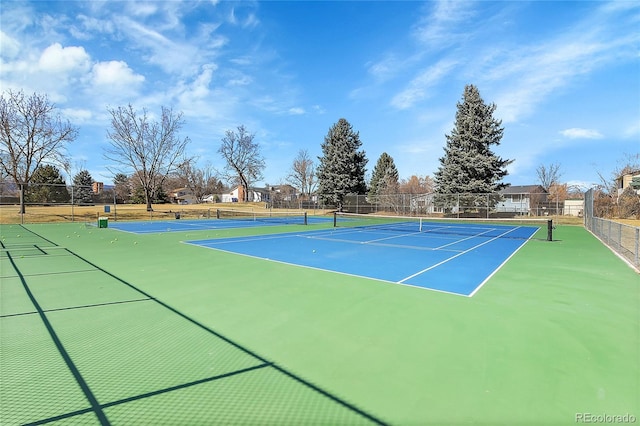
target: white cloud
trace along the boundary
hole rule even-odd
[[[565,137],[571,139],[599,139],[604,138],[602,134],[596,130],[591,129],[575,128],[570,128],[558,132]]]
[[[236,8],[231,8],[228,15],[227,20],[230,24],[234,25],[238,25],[244,28],[253,28],[259,25],[260,21],[254,13],[250,12],[247,15],[244,19],[239,19],[236,12]]]
[[[630,125],[624,130],[623,135],[626,138],[637,138],[640,134],[640,121],[636,121]]]
[[[325,114],[326,112],[326,111],[322,106],[318,105],[313,105],[312,107],[313,111],[317,113],[318,114]]]
[[[505,123],[518,121],[521,117],[529,114],[546,98],[572,82],[575,77],[589,72],[608,55],[608,48],[601,43],[584,39],[569,43],[564,38],[555,40],[544,45],[526,47],[516,54],[510,57],[505,57],[499,66],[488,72],[483,76],[485,80],[500,82],[504,89],[498,94],[496,102],[502,119]]]
[[[99,62],[94,65],[92,71],[92,81],[95,86],[102,86],[118,88],[134,87],[139,85],[145,80],[144,76],[134,73],[124,61],[110,61],[108,62]]]
[[[141,49],[141,54],[142,58],[170,73],[182,74],[186,68],[192,70],[193,67],[185,64],[193,64],[193,58],[197,58],[197,48],[191,45],[178,43],[173,41],[159,32],[141,24],[127,17],[119,19],[119,26],[124,31],[131,42]]]
[[[630,29],[635,26],[632,14],[622,15],[627,8],[608,7],[605,5],[556,36],[540,43],[521,46],[510,49],[506,45],[500,51],[494,48],[483,53],[487,57],[486,66],[475,70],[474,76],[486,81],[500,86],[496,102],[503,122],[514,122],[531,113],[546,99],[575,82],[576,78],[613,63],[620,63],[637,58],[637,45],[640,41],[640,33]],[[622,31],[624,27],[629,27],[630,31]]]
[[[72,122],[76,124],[80,124],[88,122],[94,117],[92,111],[86,109],[66,108],[61,110],[62,114],[66,117]]]
[[[246,86],[252,83],[253,79],[253,78],[247,75],[241,75],[237,77],[229,80],[227,83],[228,86]]]
[[[288,112],[289,112],[290,115],[301,115],[305,114],[305,110],[303,108],[299,107],[292,107],[294,108],[290,108]]]
[[[472,8],[473,2],[457,0],[443,0],[435,3],[428,3],[434,6],[430,14],[420,21],[414,30],[414,36],[422,43],[432,48],[444,49],[456,43],[461,37],[465,37],[463,32],[456,33],[456,26],[465,22],[475,14]]]
[[[251,13],[247,17],[243,23],[243,28],[253,28],[259,25],[260,21],[255,14]]]
[[[152,15],[156,13],[158,9],[154,3],[142,2],[130,2],[126,3],[128,11],[135,16],[142,17],[146,17]]]
[[[394,96],[391,102],[391,105],[401,110],[410,108],[417,103],[430,96],[427,90],[436,85],[442,79],[447,76],[450,72],[457,64],[454,60],[444,60],[424,70],[411,81],[406,89]]]
[[[38,63],[40,69],[46,72],[61,73],[70,72],[75,70],[83,72],[88,70],[90,65],[90,57],[83,47],[73,46],[63,47],[58,43],[54,43],[45,49],[40,56]]]
[[[113,34],[115,31],[115,26],[112,20],[105,19],[101,19],[80,14],[76,18],[77,25],[71,25],[69,28],[69,32],[76,38],[86,40],[93,38],[97,34]]]
[[[395,74],[398,67],[398,59],[392,56],[388,56],[380,61],[370,64],[367,69],[369,73],[376,78],[380,80],[387,80],[391,76]]]
[[[20,49],[20,44],[19,42],[2,31],[0,31],[0,43],[2,56],[13,58],[19,53]]]
[[[187,105],[192,104],[207,99],[210,94],[210,90],[209,87],[213,77],[213,73],[218,67],[214,64],[210,64],[203,67],[201,74],[197,76],[193,82],[184,88],[182,92],[179,96],[182,105]]]

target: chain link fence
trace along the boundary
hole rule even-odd
[[[0,184],[0,222],[5,223],[29,223],[63,221],[95,221],[100,216],[108,216],[110,220],[193,218],[211,218],[220,203],[174,204],[154,204],[153,211],[147,211],[145,204],[123,203],[113,188],[96,188],[88,186],[40,184],[30,184],[24,188],[24,211],[20,211],[20,186],[5,182]],[[548,194],[535,193],[445,194],[413,194],[401,193],[374,196],[360,195],[347,196],[341,207],[342,211],[353,213],[377,213],[410,216],[504,218],[523,216],[541,217],[566,215],[583,216],[583,200],[560,201],[548,199]],[[292,210],[303,210],[313,214],[322,214],[337,210],[338,206],[322,202],[315,197],[300,198],[293,196],[279,197],[266,202],[234,204],[233,208]]]
[[[102,216],[110,221],[135,220],[215,219],[218,207],[260,212],[273,209],[284,210],[304,210],[312,214],[323,214],[327,211],[333,211],[335,207],[311,201],[293,200],[282,200],[278,203],[255,202],[251,203],[222,203],[204,202],[192,204],[179,204],[175,203],[153,204],[152,210],[148,211],[145,203],[124,203],[112,188],[58,184],[30,184],[24,186],[23,203],[24,209],[21,209],[21,187],[11,182],[0,182],[0,224],[20,223],[81,222],[96,224]]]
[[[595,213],[594,204],[595,193],[592,188],[585,193],[585,227],[608,246],[640,271],[640,227],[626,224],[608,219],[597,217]]]
[[[407,216],[462,217],[481,217],[479,218],[530,216],[538,217],[563,215],[582,216],[584,207],[582,200],[561,201],[548,199],[547,194],[537,193],[523,193],[505,194],[497,193],[475,194],[468,193],[448,194],[426,193],[428,194],[395,194],[374,196],[356,195],[346,197],[343,206],[343,211],[351,213],[371,213],[394,214]]]

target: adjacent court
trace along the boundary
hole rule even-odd
[[[173,232],[211,230],[260,227],[267,226],[279,226],[289,224],[305,225],[309,223],[320,223],[330,220],[323,218],[308,218],[306,212],[257,212],[237,210],[225,210],[217,209],[214,217],[187,220],[181,219],[179,213],[175,214],[175,220],[148,221],[114,222],[108,224],[109,227],[126,232],[141,234],[165,232]]]

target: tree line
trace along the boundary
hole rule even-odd
[[[500,121],[493,116],[497,105],[483,101],[477,86],[467,85],[456,107],[455,121],[451,133],[445,135],[444,155],[438,159],[440,164],[433,177],[412,176],[401,181],[393,159],[386,151],[381,155],[374,166],[369,183],[365,178],[368,160],[358,133],[346,119],[341,118],[330,128],[321,145],[322,154],[316,164],[306,150],[300,150],[284,180],[299,191],[303,199],[315,194],[320,202],[341,208],[348,195],[366,195],[371,199],[397,193],[434,193],[442,198],[450,194],[483,194],[494,193],[508,186],[503,180],[507,175],[507,167],[514,160],[501,158],[492,149],[500,144],[504,130]],[[226,188],[222,181],[242,187],[245,202],[249,194],[249,188],[264,177],[265,161],[254,135],[242,125],[233,130],[227,130],[217,151],[226,164],[221,172],[210,165],[198,166],[198,158],[187,155],[190,139],[181,135],[185,121],[182,113],[163,106],[157,119],[145,108],[138,110],[130,105],[107,109],[110,119],[106,134],[108,142],[103,154],[114,177],[115,199],[144,202],[150,211],[154,202],[167,200],[166,187],[187,187],[199,201],[204,195],[220,193]],[[60,188],[58,198],[65,200],[64,180],[56,167],[70,170],[66,148],[78,136],[78,129],[67,120],[63,120],[46,94],[27,94],[9,90],[0,97],[0,169],[2,180],[11,179],[20,189],[20,208],[24,211],[24,201],[33,202],[47,198],[44,187],[35,184],[48,183]],[[558,184],[559,164],[538,167],[538,176],[545,189],[561,190]],[[79,188],[90,186],[92,178],[86,170],[82,170],[72,179]],[[77,200],[87,199],[87,194],[80,192]]]

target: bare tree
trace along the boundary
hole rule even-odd
[[[300,150],[294,160],[289,174],[286,179],[288,183],[297,188],[300,189],[302,198],[309,197],[315,189],[317,183],[314,163],[309,155],[307,150]]]
[[[539,165],[536,170],[540,184],[545,190],[549,191],[551,187],[559,184],[559,180],[562,174],[560,169],[561,167],[559,163],[553,163],[547,166],[543,164]]]
[[[219,179],[217,178],[217,174],[211,164],[208,164],[201,168],[198,168],[195,163],[195,159],[185,159],[178,167],[177,174],[182,184],[192,192],[196,198],[196,202],[200,203],[205,195],[211,194],[220,190]]]
[[[231,130],[227,130],[218,151],[227,163],[224,176],[228,180],[236,183],[242,186],[243,190],[243,201],[248,201],[249,189],[250,184],[256,180],[262,178],[262,172],[265,166],[264,159],[261,154],[259,145],[254,140],[254,135],[249,133],[243,125],[237,126],[237,133]]]
[[[188,137],[180,138],[179,133],[184,124],[182,113],[174,113],[173,109],[162,107],[160,121],[154,121],[148,115],[147,110],[143,109],[139,115],[130,104],[126,107],[121,107],[107,110],[111,115],[111,129],[107,131],[107,135],[110,140],[110,147],[105,149],[104,158],[115,163],[108,169],[115,173],[119,172],[131,175],[139,180],[140,185],[143,190],[148,212],[152,210],[152,204],[156,191],[160,190],[166,177],[176,169],[189,141]]]
[[[596,186],[603,191],[610,195],[616,196],[618,195],[617,180],[623,175],[627,173],[632,173],[640,170],[640,153],[624,153],[622,157],[617,160],[616,167],[611,172],[610,177],[607,177],[603,172],[596,170],[600,181]]]
[[[428,176],[421,177],[421,176],[412,175],[409,179],[403,179],[400,181],[399,190],[401,193],[416,194],[424,194],[433,192],[434,186],[433,180]]]
[[[29,184],[36,169],[45,164],[64,166],[69,163],[66,153],[66,145],[77,138],[77,128],[61,118],[54,104],[50,102],[46,94],[35,93],[27,97],[22,91],[16,92],[9,90],[0,97],[0,171],[11,178],[20,189],[20,212],[25,213],[24,198],[25,186]]]

